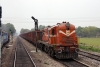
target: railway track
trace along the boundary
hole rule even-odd
[[[83,51],[80,50],[78,53],[80,54],[78,55],[81,55],[95,60],[100,61],[100,56],[93,54]]]
[[[74,59],[69,59],[65,60],[61,60],[59,61],[67,67],[89,67],[89,66],[78,61]]]
[[[15,55],[13,67],[36,67],[36,66],[30,55],[27,50],[22,43],[18,37],[16,46],[15,51]]]

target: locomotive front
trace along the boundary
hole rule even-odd
[[[78,53],[77,52],[79,51],[78,46],[78,39],[76,35],[75,28],[76,27],[68,22],[66,22],[68,23],[64,22],[58,25],[56,31],[57,29],[57,39],[56,37],[57,41],[57,46],[55,48],[56,57],[61,59],[66,58],[77,58],[78,57]]]

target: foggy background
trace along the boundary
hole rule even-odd
[[[40,25],[46,25],[44,26],[51,25],[55,25],[55,24],[63,22],[63,21],[70,22],[70,23],[75,25],[76,27],[81,26],[83,27],[88,26],[95,26],[100,28],[100,0],[0,0],[0,4],[2,7],[2,22],[3,24],[8,23],[12,23],[15,27],[18,33],[19,33],[21,28],[25,28],[29,29],[34,28],[34,22],[31,18],[31,16],[34,16],[37,20],[38,18],[39,24]]]

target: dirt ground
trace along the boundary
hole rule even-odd
[[[76,59],[79,61],[86,64],[91,67],[100,67],[100,62],[96,60],[88,58],[88,57],[83,56],[79,55],[80,56]]]
[[[79,55],[79,58],[78,56],[77,60],[90,66],[91,67],[100,67],[100,61],[95,60],[84,56]],[[83,50],[81,50],[92,54],[99,55],[100,57],[100,53],[96,52],[91,52]]]
[[[27,49],[32,57],[32,58],[36,64],[37,66],[38,67],[66,67],[64,65],[51,58],[51,57],[44,52],[43,52],[38,49],[38,52],[35,52],[35,48],[32,44],[21,38],[20,38]],[[2,53],[1,58],[1,67],[13,67],[14,60],[13,62],[14,58],[14,54],[17,40],[17,38],[16,36],[13,40],[13,44],[11,40],[6,46],[10,48],[8,48],[4,47],[2,50],[2,52],[1,55]]]
[[[16,36],[13,40],[13,44],[11,41],[6,45],[7,46],[3,48],[1,54],[1,67],[13,67],[13,64],[14,54],[16,42]],[[5,48],[8,47],[10,48]]]
[[[59,62],[58,62],[54,59],[49,56],[49,55],[42,51],[38,49],[38,52],[34,51],[37,49],[33,46],[34,45],[28,42],[22,38],[20,38],[24,46],[25,46],[32,57],[32,58],[36,64],[37,66],[38,67],[66,67],[64,65]],[[1,57],[1,61],[2,59],[1,63],[1,67],[13,67],[14,52],[15,52],[16,43],[17,39],[16,41],[17,37],[16,36],[13,40],[13,44],[12,42],[9,42],[7,45],[9,48],[4,47],[1,54],[2,54]],[[100,62],[98,62],[94,60],[87,58],[83,56],[79,56],[79,58],[77,60],[87,64],[91,66],[92,67],[100,67]]]
[[[100,56],[100,53],[96,52],[88,51],[80,49],[83,51],[96,55]]]
[[[23,43],[27,48],[29,52],[32,57],[32,58],[36,64],[37,66],[38,67],[66,67],[64,65],[56,61],[44,52],[43,52],[38,49],[38,52],[35,51],[36,48],[30,43],[25,40],[21,38],[21,39],[23,42]]]

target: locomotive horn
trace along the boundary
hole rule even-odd
[[[70,25],[69,21],[68,23],[67,21],[66,26],[69,27]]]
[[[67,29],[68,31],[70,27],[70,23],[68,22],[66,23]]]

